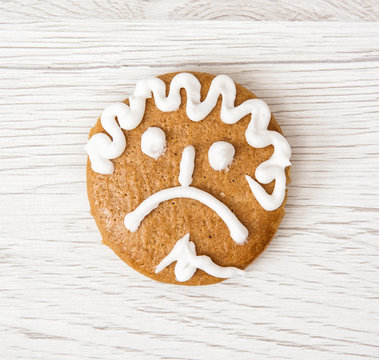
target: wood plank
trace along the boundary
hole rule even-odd
[[[252,359],[376,359],[379,353],[378,259],[379,181],[379,125],[378,120],[379,66],[378,25],[374,23],[242,23],[231,21],[193,21],[165,23],[158,21],[100,21],[95,26],[88,21],[0,23],[0,114],[2,133],[0,148],[1,247],[0,278],[0,348],[5,359],[158,359]],[[250,268],[245,278],[232,279],[212,287],[184,288],[159,284],[144,278],[127,267],[100,243],[100,236],[90,215],[85,190],[85,145],[89,129],[107,104],[124,98],[131,93],[137,79],[178,70],[194,70],[226,74],[253,91],[270,105],[293,149],[293,165],[286,217],[272,244]]]
[[[258,0],[253,1],[243,0],[230,1],[226,0],[209,1],[201,0],[193,0],[189,1],[181,0],[146,1],[134,0],[107,0],[103,1],[89,0],[76,1],[72,0],[51,0],[47,1],[41,0],[0,1],[0,19],[6,21],[10,18],[20,20],[39,19],[37,20],[68,19],[123,20],[247,20],[272,21],[377,21],[379,17],[379,9],[378,2],[374,0],[316,0],[312,1],[304,0],[291,1],[287,0],[278,0],[274,1]]]

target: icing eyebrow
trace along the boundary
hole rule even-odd
[[[166,138],[165,134],[161,128],[155,127],[150,127],[141,135],[141,150],[143,153],[156,160],[162,155],[163,155],[166,149]]]
[[[227,169],[232,163],[235,152],[233,145],[227,142],[223,141],[219,141],[213,143],[210,147],[208,153],[208,160],[210,165],[214,170],[219,171]]]

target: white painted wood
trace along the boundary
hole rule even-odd
[[[29,21],[30,19],[49,20],[56,18],[61,19],[87,19],[92,18],[104,20],[198,20],[232,20],[295,21],[377,21],[379,17],[379,5],[377,0],[298,0],[294,1],[288,0],[210,0],[157,0],[83,0],[79,1],[71,0],[23,0],[11,1],[2,0],[0,4],[0,18],[6,21],[10,18],[22,19]]]
[[[38,22],[0,23],[0,110],[1,132],[0,155],[0,248],[0,346],[2,359],[274,359],[375,359],[379,357],[379,279],[378,275],[379,247],[379,144],[379,44],[377,23],[257,23],[225,21],[172,22],[90,21]],[[100,242],[100,236],[90,215],[85,188],[85,154],[83,149],[89,130],[104,107],[127,96],[140,78],[178,70],[195,70],[227,74],[268,102],[293,148],[292,184],[289,189],[287,214],[278,234],[265,252],[249,269],[246,277],[229,280],[215,286],[190,288],[163,285],[142,277],[126,266]]]

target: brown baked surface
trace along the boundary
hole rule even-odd
[[[221,101],[221,97],[210,115],[200,122],[193,122],[185,115],[186,93],[181,89],[182,103],[178,111],[170,112],[162,112],[157,109],[153,99],[147,99],[145,115],[140,125],[132,131],[124,131],[127,145],[125,151],[120,157],[113,160],[115,170],[112,175],[101,175],[91,169],[90,161],[87,162],[87,188],[91,211],[103,238],[103,243],[107,245],[123,260],[134,269],[151,278],[162,282],[189,285],[201,285],[217,283],[223,280],[209,275],[201,270],[197,270],[193,277],[185,282],[177,282],[174,273],[175,262],[156,275],[155,268],[172,249],[177,241],[187,233],[190,233],[190,240],[195,243],[197,255],[208,255],[217,265],[245,268],[263,251],[275,234],[284,215],[284,203],[277,210],[269,212],[264,210],[255,199],[245,178],[245,174],[249,174],[252,178],[258,165],[269,158],[274,150],[272,146],[261,149],[250,147],[245,140],[245,131],[250,120],[250,115],[231,125],[222,123],[219,117]],[[226,204],[249,231],[249,237],[245,245],[239,245],[231,239],[227,226],[211,209],[196,200],[186,199],[177,199],[165,202],[145,217],[137,231],[133,233],[124,228],[124,216],[133,210],[146,198],[159,190],[180,185],[178,181],[180,160],[183,149],[192,144],[196,149],[195,166],[192,185],[208,192]],[[141,134],[151,126],[157,126],[165,132],[167,141],[167,149],[164,155],[155,160],[144,154],[140,148]],[[212,143],[223,140],[230,142],[236,150],[233,162],[228,171],[217,172],[210,167],[207,154]],[[201,101],[205,98],[214,75],[202,73],[193,73],[202,84],[201,93]],[[236,83],[237,89],[236,105],[257,96]],[[165,82],[168,90],[171,79],[175,73],[158,76]],[[269,129],[281,132],[279,125],[272,116]],[[99,120],[89,135],[104,131]],[[265,185],[266,190],[271,194],[274,183]],[[287,183],[289,178],[287,167]]]

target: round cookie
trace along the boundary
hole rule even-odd
[[[123,260],[134,269],[151,278],[162,282],[189,285],[203,285],[216,283],[241,272],[263,251],[276,232],[284,215],[284,207],[286,199],[286,184],[289,180],[289,165],[290,147],[281,134],[280,127],[260,100],[246,101],[257,97],[242,86],[235,84],[236,93],[234,101],[229,78],[202,73],[179,74],[171,73],[157,77],[165,83],[165,93],[159,93],[155,83],[147,81],[137,85],[135,94],[124,102],[133,111],[144,111],[140,114],[141,122],[122,123],[122,117],[129,117],[128,107],[123,108],[123,104],[103,113],[102,117],[117,118],[118,122],[105,131],[99,119],[90,133],[90,138],[99,133],[108,134],[99,136],[97,143],[90,140],[87,149],[90,157],[87,163],[87,190],[92,214],[102,235],[103,241]],[[197,88],[202,102],[211,100],[212,91],[217,103],[203,119],[198,115],[207,111],[187,108],[187,95],[191,103],[196,101],[196,92]],[[237,108],[241,104],[249,104],[254,111],[249,112],[240,107],[239,116],[222,108],[228,101]],[[172,105],[162,102],[165,97],[176,96],[181,96],[179,109],[172,111]],[[153,89],[153,96],[149,98],[145,90],[149,87]],[[141,96],[146,98],[144,110],[139,100]],[[188,86],[194,91],[188,95]],[[222,96],[217,96],[217,91],[222,92]],[[141,215],[144,206],[148,209]],[[161,96],[159,108],[156,104]],[[202,86],[196,86],[196,79]],[[268,125],[263,123],[266,116]]]

